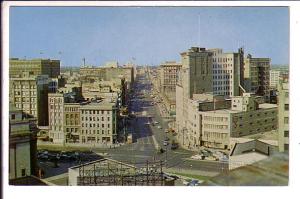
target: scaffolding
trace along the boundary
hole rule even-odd
[[[162,172],[163,165],[162,161],[152,162],[147,161],[146,163],[142,163],[142,165],[138,165],[138,167],[113,160],[109,159],[103,159],[86,164],[78,166],[79,171],[79,175],[77,178],[77,185],[84,186],[157,186],[174,185],[174,179],[167,175]]]

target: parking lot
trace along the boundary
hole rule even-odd
[[[64,173],[68,171],[68,168],[74,166],[82,164],[88,162],[97,160],[103,158],[103,157],[92,152],[88,151],[57,151],[39,150],[37,154],[38,164],[38,166],[41,170],[42,174],[42,178],[45,178]]]

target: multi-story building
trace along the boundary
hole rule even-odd
[[[242,96],[238,96],[234,97],[230,100],[226,100],[222,99],[222,96],[204,95],[201,98],[194,96],[194,99],[190,99],[188,109],[189,114],[184,131],[181,134],[179,131],[178,142],[185,148],[193,150],[197,150],[201,146],[214,148],[229,149],[230,147],[230,138],[239,137],[265,132],[277,129],[277,105],[264,103],[259,104],[254,96],[252,96],[248,93],[246,93]]]
[[[197,94],[209,92],[213,92],[212,75],[212,62],[213,52],[208,51],[204,48],[193,47],[186,52],[181,53],[181,58],[182,68],[178,76],[178,79],[176,87],[176,129],[179,134],[184,133],[187,126],[188,110],[188,101],[192,98],[193,94]]]
[[[49,139],[54,143],[64,145],[69,143],[90,144],[112,144],[116,142],[117,138],[117,116],[118,114],[117,97],[113,101],[110,97],[109,99],[84,101],[73,92],[71,93],[49,93]]]
[[[213,93],[217,95],[223,95],[226,97],[238,96],[241,92],[243,79],[243,58],[244,56],[243,49],[239,49],[238,53],[223,53],[223,49],[209,49],[213,54]]]
[[[117,142],[117,108],[114,103],[105,102],[97,101],[93,101],[93,102],[80,106],[81,128],[81,143],[97,144],[98,143],[107,144],[111,144]]]
[[[222,109],[226,109],[230,108],[231,101],[227,99],[225,100],[223,96],[215,96],[211,94],[194,94],[192,99],[188,99],[188,113],[189,113],[185,122],[185,125],[182,131],[178,135],[178,140],[182,147],[193,150],[197,150],[201,146],[203,146],[203,122],[202,124],[203,118],[203,114],[209,111],[217,110]]]
[[[115,78],[125,78],[126,82],[128,82],[128,89],[132,87],[131,86],[134,81],[134,67],[84,67],[80,68],[80,75],[82,80],[86,79],[99,80],[109,81]]]
[[[49,92],[48,97],[49,123],[49,136],[50,140],[54,143],[64,144],[65,143],[65,139],[64,118],[64,94],[62,93],[50,93]]]
[[[30,76],[47,75],[51,78],[57,78],[60,74],[60,60],[40,59],[24,60],[26,59],[11,58],[10,61],[9,76],[14,78],[16,77],[18,78],[26,76]]]
[[[270,58],[253,58],[250,54],[245,58],[244,71],[244,75],[245,81],[249,82],[248,86],[250,87],[246,88],[247,92],[250,92],[260,96],[264,96],[267,101],[269,100],[270,92]]]
[[[9,95],[10,101],[15,107],[20,108],[24,112],[30,116],[37,118],[38,126],[47,126],[48,124],[48,75],[39,75],[35,77],[30,77],[10,78],[10,93]]]
[[[25,117],[24,116],[21,109],[16,108],[10,104],[9,113],[9,178],[10,180],[32,175],[36,175],[36,130],[37,130],[34,119],[30,119]]]
[[[289,72],[288,73],[288,68],[278,68],[274,69],[271,69],[270,72],[270,88],[275,89],[276,89],[278,84],[279,84],[279,80],[281,76],[287,76]]]
[[[64,106],[64,111],[63,126],[66,138],[66,142],[69,143],[80,143],[81,137],[80,138],[81,132],[80,133],[81,128],[80,123],[81,125],[80,114],[80,104],[78,103],[65,103]]]
[[[169,61],[169,62],[162,63],[160,66],[161,71],[160,69],[161,88],[161,92],[168,96],[175,97],[176,87],[177,82],[178,74],[182,66],[180,63],[177,63],[173,61]]]
[[[278,133],[279,139],[278,137],[279,146],[279,150],[280,152],[289,151],[289,85],[288,81],[285,81],[281,80],[278,85],[278,114]]]

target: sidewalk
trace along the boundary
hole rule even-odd
[[[188,175],[195,175],[209,177],[213,177],[219,174],[218,172],[213,172],[197,170],[186,169],[178,168],[168,168],[164,170],[164,172],[173,173],[179,173],[183,175],[185,174]]]

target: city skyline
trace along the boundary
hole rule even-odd
[[[246,54],[250,53],[255,57],[271,57],[271,64],[289,64],[289,11],[287,7],[201,7],[113,7],[37,7],[11,7],[10,12],[10,57],[27,58],[43,58],[60,59],[63,66],[82,66],[82,59],[85,58],[87,65],[103,65],[107,61],[115,60],[122,64],[131,61],[141,65],[146,64],[157,65],[168,60],[180,61],[180,53],[191,46],[199,46],[209,48],[222,48],[226,51],[233,52],[243,45]]]

